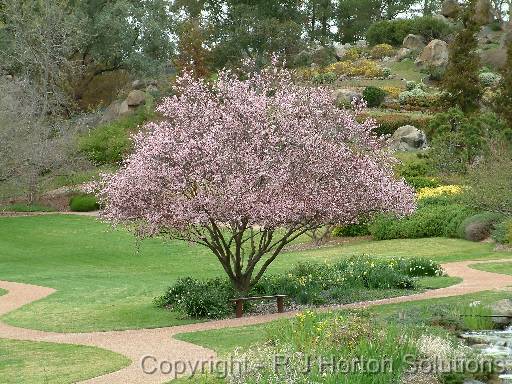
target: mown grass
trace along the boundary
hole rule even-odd
[[[34,204],[17,203],[13,204],[12,204],[0,206],[0,211],[13,212],[51,212],[55,211],[55,209],[47,206],[35,203]]]
[[[119,354],[93,347],[41,342],[35,342],[4,339],[0,339],[0,383],[5,384],[38,384],[43,383],[62,384],[73,383],[116,371],[128,365],[130,360]]]
[[[123,230],[113,230],[107,225],[88,217],[57,215],[47,215],[34,217],[0,217],[0,279],[35,284],[54,288],[58,291],[45,299],[26,306],[3,317],[3,321],[16,326],[60,332],[147,328],[176,325],[193,322],[189,319],[180,318],[176,313],[153,307],[152,300],[180,277],[189,276],[204,278],[222,275],[222,271],[217,260],[204,248],[174,241],[166,243],[158,239],[146,240],[137,246],[132,236]],[[402,256],[407,257],[419,256],[435,259],[441,262],[470,259],[500,258],[512,255],[492,253],[492,244],[472,243],[461,239],[435,239],[395,240],[376,242],[365,240],[345,245],[300,251],[286,252],[279,256],[269,272],[277,272],[289,269],[291,264],[307,260],[321,262],[364,253],[384,257]]]

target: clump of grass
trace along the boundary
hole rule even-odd
[[[482,304],[478,302],[475,302],[461,307],[458,311],[462,317],[464,327],[468,330],[473,331],[493,329],[494,327],[494,323],[492,320],[492,311],[489,307]]]

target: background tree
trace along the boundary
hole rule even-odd
[[[38,197],[44,177],[51,172],[63,171],[70,167],[77,169],[87,164],[76,154],[75,145],[75,138],[77,133],[84,132],[90,123],[91,117],[84,117],[71,120],[64,120],[55,116],[40,115],[45,106],[40,105],[47,103],[40,96],[35,87],[26,80],[14,80],[8,81],[1,77],[0,84],[0,181],[2,185],[2,191],[12,192],[11,196],[0,196],[0,198],[24,196],[29,203],[33,203]]]
[[[173,30],[173,24],[168,12],[168,2],[164,0],[147,1],[133,0],[91,0],[87,1],[71,0],[1,0],[2,18],[5,24],[4,32],[1,36],[7,49],[0,59],[0,66],[12,74],[27,76],[32,83],[51,88],[50,90],[41,89],[41,96],[63,94],[70,100],[79,102],[94,79],[106,73],[123,70],[150,75],[159,72],[167,65],[173,50],[173,44],[170,36]]]
[[[248,74],[248,80],[240,80],[228,72],[221,72],[218,81],[210,87],[204,82],[187,75],[177,80],[176,97],[164,99],[158,110],[164,117],[163,122],[148,124],[135,139],[135,149],[118,172],[107,178],[100,195],[106,206],[103,216],[114,223],[126,223],[142,236],[162,235],[203,245],[212,251],[238,291],[247,292],[260,278],[286,245],[304,233],[327,224],[355,222],[361,216],[371,216],[381,211],[406,214],[414,209],[413,189],[394,177],[391,158],[384,141],[372,134],[373,122],[358,123],[352,113],[336,108],[333,95],[326,89],[293,85],[289,71],[271,67],[259,73]]]
[[[508,45],[507,54],[507,62],[502,73],[502,77],[497,94],[494,105],[495,105],[495,109],[502,119],[507,123],[509,130],[512,130],[512,42]],[[512,134],[511,137],[512,140]]]
[[[476,36],[479,30],[479,26],[473,19],[475,11],[475,1],[473,0],[466,7],[461,18],[464,28],[458,32],[449,47],[449,60],[447,68],[443,78],[442,85],[443,90],[447,92],[446,100],[450,105],[459,107],[465,112],[473,112],[479,109],[483,91],[479,81],[480,59],[479,55],[477,51],[478,43]]]
[[[366,31],[370,25],[381,18],[380,5],[380,0],[340,0],[335,11],[335,18],[337,29],[337,40],[344,43],[350,43],[365,38]]]
[[[471,167],[468,173],[467,184],[470,188],[465,193],[467,204],[483,211],[489,211],[503,213],[508,215],[512,214],[512,151],[510,145],[503,142],[495,142],[489,155],[484,158],[473,167]]]
[[[267,62],[271,54],[277,52],[286,57],[292,56],[300,51],[303,46],[302,34],[303,30],[302,15],[299,0],[283,0],[279,1],[269,0],[252,1],[248,0],[227,0],[224,14],[214,26],[212,30],[212,52],[215,68],[221,68],[227,64],[237,65],[241,58],[249,58],[263,63]]]
[[[210,53],[204,46],[206,38],[205,33],[201,27],[199,19],[191,18],[181,23],[178,32],[178,39],[177,54],[174,62],[177,69],[180,73],[185,71],[191,73],[196,77],[201,78],[207,77],[209,70],[209,57]]]

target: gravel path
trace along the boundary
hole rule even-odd
[[[212,361],[215,357],[215,352],[196,345],[174,339],[173,336],[180,333],[240,326],[263,323],[280,318],[293,317],[297,312],[288,312],[283,314],[273,314],[245,317],[241,319],[229,319],[181,326],[151,329],[84,333],[53,333],[16,327],[0,322],[0,337],[4,338],[95,346],[122,354],[132,359],[132,364],[121,370],[82,382],[90,384],[146,384],[161,383],[171,380],[173,376],[159,373],[151,374],[144,373],[141,367],[141,361],[144,356],[152,356],[159,361],[193,361]],[[443,265],[448,275],[462,278],[463,282],[453,286],[412,295],[340,306],[321,307],[319,311],[327,311],[342,308],[361,308],[378,305],[447,297],[489,290],[502,289],[512,285],[512,276],[470,269],[470,265],[481,263],[512,262],[509,258],[508,260],[467,261],[450,263]],[[0,297],[0,316],[31,302],[41,299],[53,293],[55,289],[32,285],[4,281],[0,281],[0,288],[6,289],[8,293]],[[146,367],[152,368],[155,364],[152,359]]]

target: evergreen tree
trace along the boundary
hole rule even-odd
[[[449,60],[442,84],[442,88],[447,92],[446,100],[451,106],[458,107],[465,112],[473,112],[479,109],[480,102],[482,95],[482,90],[479,79],[480,59],[477,51],[478,43],[476,37],[479,28],[473,17],[475,12],[475,0],[472,0],[468,5],[462,14],[462,21],[464,28],[459,31],[450,45],[449,50]]]

